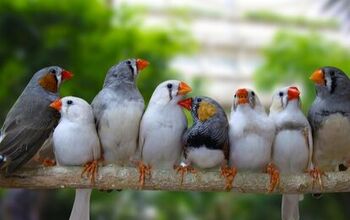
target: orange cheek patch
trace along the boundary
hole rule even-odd
[[[58,91],[57,82],[56,78],[54,74],[49,73],[47,74],[41,78],[40,78],[39,82],[38,82],[41,87],[50,92],[55,93]]]
[[[207,120],[216,114],[216,107],[213,105],[207,102],[201,102],[199,106],[198,112],[198,117],[201,121],[205,121]]]

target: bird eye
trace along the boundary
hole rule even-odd
[[[72,105],[73,103],[73,101],[72,100],[68,100],[67,103],[68,105]]]
[[[56,74],[56,70],[54,69],[50,69],[50,73]]]
[[[253,92],[252,90],[251,94],[254,98],[255,95],[254,90]]]
[[[129,60],[127,61],[126,62],[127,65],[131,65],[131,61]]]
[[[279,96],[282,97],[283,97],[284,93],[283,95],[283,92],[279,92]]]
[[[173,85],[169,83],[168,85],[167,83],[167,88],[170,89],[172,89]]]
[[[331,76],[334,76],[335,74],[334,70],[333,72],[332,70],[330,73]]]
[[[235,94],[234,97],[235,98],[238,96]]]
[[[202,99],[201,98],[197,98],[197,101],[198,103],[202,101]]]

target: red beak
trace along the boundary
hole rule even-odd
[[[137,59],[136,62],[137,70],[140,71],[146,68],[149,64],[149,62],[145,60],[141,59]]]
[[[62,103],[61,99],[58,99],[56,100],[50,104],[50,107],[56,109],[58,111],[60,111],[62,107]]]
[[[249,103],[248,96],[248,92],[247,90],[243,88],[244,89],[238,89],[236,93],[236,97],[238,98],[238,104],[245,104]]]
[[[297,87],[289,87],[288,92],[288,100],[299,99],[300,95],[300,92]]]
[[[188,110],[191,110],[192,106],[192,98],[189,98],[182,100],[178,102],[178,106],[179,105],[184,108]]]
[[[73,77],[73,73],[70,72],[66,70],[63,70],[61,74],[62,78],[62,81],[69,80]]]

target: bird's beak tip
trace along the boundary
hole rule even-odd
[[[50,104],[50,107],[57,110],[58,111],[60,111],[62,107],[62,103],[61,99],[58,99],[56,100]]]

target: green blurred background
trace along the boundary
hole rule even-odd
[[[173,1],[134,1],[130,4],[123,4],[128,1],[78,0],[0,0],[0,121],[4,120],[6,114],[34,72],[45,66],[59,65],[75,73],[74,79],[63,85],[61,91],[63,96],[70,95],[78,96],[90,101],[101,88],[106,72],[112,65],[124,59],[132,57],[144,58],[152,64],[139,75],[138,86],[147,101],[157,84],[164,80],[173,78],[186,80],[194,89],[193,94],[204,94],[218,99],[229,112],[233,91],[242,85],[255,88],[262,96],[263,103],[268,107],[272,90],[277,86],[292,84],[300,86],[303,92],[304,109],[307,109],[314,97],[313,85],[307,80],[310,73],[318,67],[325,65],[334,65],[350,73],[350,56],[348,42],[339,40],[347,31],[349,22],[331,15],[324,19],[313,19],[303,15],[286,15],[269,9],[274,3],[267,1],[267,6],[243,13],[240,9],[249,7],[238,1],[218,1],[224,6],[229,5],[225,11],[211,7],[210,3],[193,0],[193,4],[177,4]],[[105,220],[114,219],[186,219],[190,220],[203,219],[280,219],[280,196],[226,193],[166,192],[126,191],[107,193],[95,191],[92,196],[91,207],[91,219]],[[68,219],[74,198],[74,190],[44,191],[8,191],[3,188],[0,192],[1,219]],[[319,201],[309,195],[300,203],[302,219],[350,219],[350,193],[324,195]],[[249,35],[254,40],[248,41],[237,35],[227,36],[227,47],[219,42],[226,32],[216,36],[218,40],[208,46],[204,42],[211,36],[201,35],[201,27],[214,34],[225,22],[234,26],[236,33],[241,34],[240,25],[251,24]],[[269,33],[270,39],[265,40],[258,48],[248,49],[265,36],[259,30],[269,30],[271,26],[278,30]],[[219,22],[211,31],[207,25],[195,23],[198,17]],[[246,50],[228,44],[236,41],[240,44],[247,44],[248,56],[238,56],[236,51]],[[324,1],[323,7],[319,7],[320,13],[325,13],[341,1]],[[155,20],[165,23],[165,25],[150,25],[147,19],[154,20],[154,14],[161,14]],[[243,64],[232,71],[228,70],[231,64],[241,60]],[[213,50],[216,57],[203,58],[204,54]],[[323,37],[330,32],[337,33],[338,38]],[[234,15],[227,14],[231,6],[235,8]],[[341,12],[349,13],[349,7],[343,6]],[[31,209],[30,217],[20,216]],[[288,5],[292,1],[284,0],[279,2]],[[223,91],[226,85],[229,92]],[[207,3],[209,7],[202,7]]]

